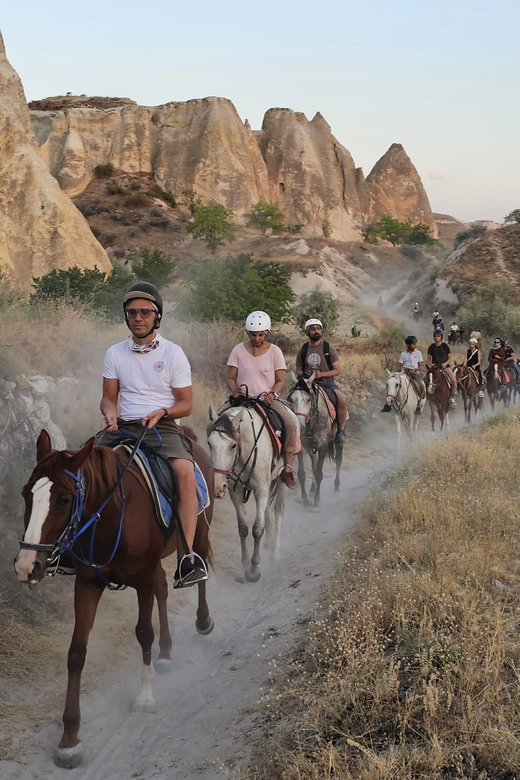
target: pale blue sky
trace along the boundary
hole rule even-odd
[[[232,99],[242,119],[248,118],[254,130],[260,128],[264,112],[271,107],[290,107],[311,117],[319,110],[366,174],[394,141],[402,143],[421,175],[434,209],[464,219],[501,219],[509,211],[520,206],[520,99],[520,48],[518,44],[520,4],[515,0],[484,4],[483,0],[439,0],[433,5],[410,0],[369,0],[363,3],[350,0],[263,0],[254,4],[234,1],[181,3],[176,0],[89,0],[84,5],[64,0],[25,0],[3,10],[1,24],[9,59],[21,76],[28,100],[67,92],[130,97],[144,106],[217,94]]]

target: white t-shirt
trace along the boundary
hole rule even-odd
[[[181,347],[157,335],[160,344],[156,349],[146,353],[135,352],[130,348],[128,340],[113,345],[106,352],[102,377],[109,379],[117,379],[119,383],[119,411],[120,417],[127,420],[140,419],[156,409],[171,407],[175,403],[174,389],[191,386],[191,369],[187,358]]]
[[[414,369],[418,368],[419,363],[423,362],[423,358],[421,353],[419,350],[415,349],[412,353],[407,350],[403,351],[400,356],[398,362],[402,365],[404,369]]]

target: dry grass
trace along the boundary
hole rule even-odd
[[[340,777],[345,780],[405,780],[413,778],[518,778],[520,763],[520,642],[518,638],[520,591],[520,530],[517,486],[520,468],[520,420],[515,416],[500,416],[469,435],[430,448],[400,472],[388,477],[364,510],[364,521],[341,559],[336,577],[328,584],[322,608],[311,622],[306,639],[297,653],[274,663],[275,683],[264,706],[267,737],[255,755],[249,777],[288,780]]]

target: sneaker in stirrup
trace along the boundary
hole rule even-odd
[[[420,416],[422,415],[422,411],[421,406],[417,406],[416,410],[415,411],[415,415]]]
[[[382,413],[391,412],[392,410],[391,406],[387,403],[385,403],[384,407],[380,410]]]
[[[296,489],[297,486],[293,470],[289,467],[284,469],[280,475],[281,481],[290,489]]]
[[[453,407],[457,406],[456,405],[456,402],[454,397],[452,395],[449,400],[449,405]]]
[[[186,588],[208,580],[208,574],[206,565],[203,559],[196,553],[190,550],[190,553],[184,555],[181,559],[177,567],[174,577],[174,589]]]
[[[343,444],[347,442],[347,438],[343,430],[341,428],[336,434],[335,438],[335,442]]]

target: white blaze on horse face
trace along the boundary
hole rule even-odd
[[[33,498],[31,516],[23,540],[32,544],[40,544],[43,526],[49,513],[50,505],[51,492],[53,484],[47,477],[41,477],[34,485],[32,489]],[[15,564],[15,570],[20,581],[27,581],[32,571],[36,557],[36,551],[21,549],[18,555]]]

